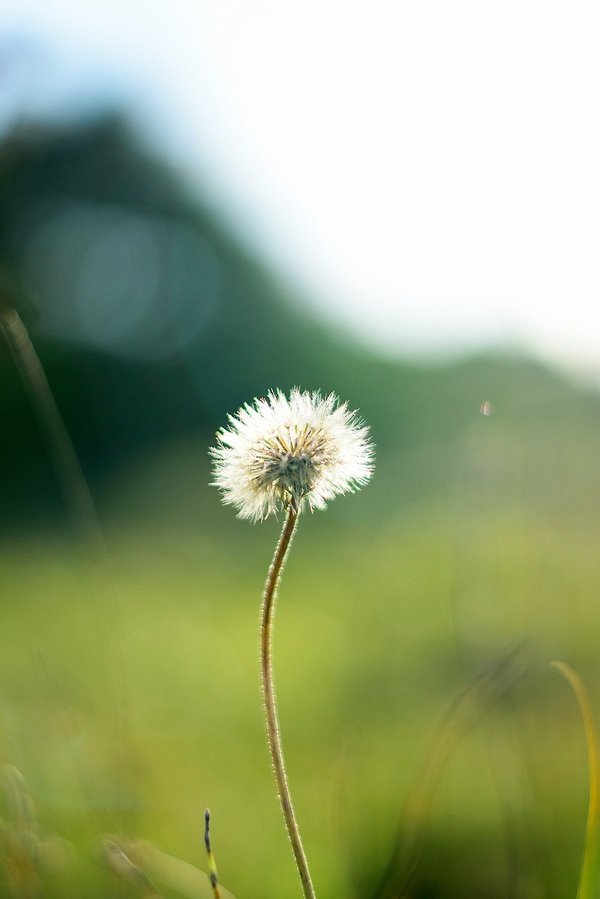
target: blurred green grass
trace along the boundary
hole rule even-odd
[[[585,823],[587,772],[584,737],[574,700],[548,662],[562,657],[580,671],[600,709],[597,645],[600,571],[597,525],[568,514],[550,516],[484,478],[488,491],[461,488],[457,477],[446,491],[379,518],[369,506],[368,492],[337,500],[326,513],[304,516],[282,583],[275,635],[275,663],[285,751],[295,804],[319,896],[380,897],[398,838],[401,848],[393,877],[400,883],[417,861],[408,896],[575,896]],[[109,557],[99,568],[65,536],[42,533],[5,542],[1,551],[3,610],[0,661],[1,757],[19,768],[29,784],[43,833],[62,837],[74,848],[68,868],[48,876],[45,895],[116,895],[113,876],[98,860],[96,846],[106,832],[150,840],[166,852],[205,868],[202,840],[204,807],[211,806],[213,843],[223,883],[237,898],[288,899],[299,891],[271,778],[259,698],[257,625],[260,594],[277,533],[277,521],[254,527],[236,520],[209,488],[199,442],[162,454],[128,479],[127,489],[103,500]],[[180,514],[168,520],[164,496],[177,471],[181,486]]]

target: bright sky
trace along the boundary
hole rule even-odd
[[[600,7],[596,0],[369,0],[140,0],[24,0],[0,11],[0,123],[21,111],[87,102],[90,93],[123,96],[141,128],[193,178],[209,188],[243,236],[283,270],[328,320],[381,346],[412,353],[501,343],[526,347],[564,364],[600,370]],[[44,57],[28,54],[27,42],[46,48]]]

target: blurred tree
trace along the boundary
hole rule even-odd
[[[408,500],[433,494],[456,475],[456,457],[485,399],[502,412],[501,429],[518,427],[520,449],[564,414],[575,431],[598,405],[596,395],[576,393],[566,382],[538,364],[518,357],[483,357],[446,365],[413,365],[381,359],[316,323],[275,276],[247,253],[214,211],[195,198],[178,176],[139,146],[122,118],[115,115],[66,127],[23,126],[4,138],[0,148],[0,272],[2,291],[16,306],[31,335],[87,476],[95,482],[115,471],[131,456],[191,432],[213,432],[238,405],[274,387],[333,390],[363,412],[371,425],[379,453],[378,474],[372,494],[380,509],[400,494]],[[6,520],[55,506],[57,496],[38,429],[5,347],[0,349],[0,411],[4,424],[0,455],[2,504]],[[393,478],[394,494],[386,486]]]
[[[141,151],[118,116],[67,129],[28,128],[8,136],[0,149],[0,252],[3,292],[17,306],[40,355],[58,403],[89,476],[93,478],[117,464],[124,453],[137,452],[189,429],[210,428],[223,421],[226,411],[275,384],[305,381],[312,364],[315,325],[281,302],[283,289],[237,245],[211,211],[187,199],[184,185],[170,171]],[[49,496],[38,476],[43,454],[36,454],[35,428],[5,348],[0,357],[3,387],[0,402],[7,427],[0,451],[3,469],[4,507]],[[27,453],[27,484],[17,475]]]

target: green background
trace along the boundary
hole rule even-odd
[[[0,241],[3,303],[20,310],[89,483],[107,551],[98,558],[48,441],[48,433],[4,343],[0,350],[1,496],[0,761],[21,771],[28,793],[9,766],[2,803],[3,896],[140,896],[141,886],[120,881],[101,858],[104,835],[151,842],[161,852],[205,869],[203,815],[211,807],[213,844],[223,884],[239,899],[286,899],[300,892],[272,781],[263,728],[258,676],[258,617],[261,592],[281,522],[239,522],[210,485],[209,447],[229,412],[273,387],[333,390],[369,423],[378,456],[372,484],[301,520],[282,585],[275,632],[275,663],[284,747],[295,806],[319,897],[564,897],[576,894],[587,812],[587,764],[584,732],[574,697],[550,661],[563,658],[581,673],[596,709],[600,700],[598,645],[600,403],[597,392],[515,352],[417,364],[377,356],[308,317],[292,291],[252,258],[214,211],[187,196],[186,187],[134,144],[123,122],[109,118],[76,130],[16,132],[1,148]],[[62,333],[44,323],[59,313],[72,322],[89,244],[63,227],[66,216],[84,208],[88,225],[106,221],[106,209],[146,221],[163,249],[159,298],[171,328],[202,317],[193,340],[155,336],[151,349],[134,334],[118,353],[86,342],[74,326]],[[211,896],[207,884],[176,892],[175,862],[150,854],[140,862],[165,895]],[[118,315],[109,292],[123,258],[115,254],[111,278],[97,284],[97,303]],[[218,274],[209,300],[195,284],[203,278],[198,246]]]

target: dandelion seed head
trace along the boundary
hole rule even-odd
[[[318,392],[303,392],[295,387],[288,398],[279,390],[242,407],[235,415],[229,416],[229,426],[220,430],[217,435],[217,446],[211,450],[214,466],[214,485],[221,489],[224,503],[237,506],[239,517],[260,520],[292,504],[299,510],[306,502],[310,509],[323,509],[335,495],[354,491],[367,482],[373,471],[374,451],[368,437],[368,427],[333,394],[324,397]]]

